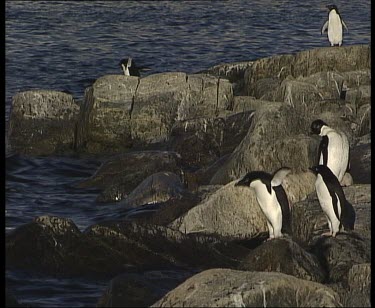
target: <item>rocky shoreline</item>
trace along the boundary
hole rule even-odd
[[[370,306],[371,272],[371,137],[371,93],[370,48],[367,44],[332,48],[320,48],[289,55],[272,56],[254,61],[219,65],[197,74],[170,72],[142,77],[107,75],[99,78],[85,90],[84,102],[76,102],[70,94],[51,90],[36,90],[19,93],[13,97],[8,134],[8,145],[12,153],[27,155],[69,155],[75,153],[106,158],[94,175],[79,183],[76,187],[100,189],[97,199],[99,203],[118,202],[120,208],[140,210],[129,218],[95,224],[80,232],[71,219],[48,216],[37,217],[6,236],[6,267],[27,270],[59,277],[104,277],[110,280],[108,289],[98,302],[98,307],[129,306],[278,306],[313,307]],[[345,132],[349,139],[351,151],[350,161],[353,184],[343,189],[346,197],[358,214],[354,232],[331,238],[320,237],[328,226],[314,191],[315,176],[307,169],[315,163],[319,137],[309,135],[310,122],[318,118]],[[283,185],[292,206],[292,236],[265,242],[267,234],[266,220],[257,204],[253,190],[234,186],[237,180],[248,171],[261,170],[271,173],[284,165],[292,169]]]

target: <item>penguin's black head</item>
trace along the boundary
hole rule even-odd
[[[331,5],[327,5],[326,8],[328,8],[329,11],[334,10],[338,13],[339,13],[338,10],[337,6],[335,5],[329,4]]]
[[[311,124],[310,129],[311,127],[311,134],[315,134],[319,135],[321,131],[321,128],[324,126],[328,126],[325,122],[320,119],[316,120],[314,120]]]
[[[254,172],[250,172],[244,176],[241,180],[236,183],[235,186],[250,186],[251,182],[256,181],[254,180],[259,180],[263,182],[268,180],[270,183],[270,181],[272,178],[273,177],[269,174],[265,172],[261,171],[252,171]]]
[[[130,65],[129,60],[131,61],[131,58],[126,58],[122,59],[119,63],[119,64],[121,68],[123,64],[125,67],[129,65],[129,63]]]

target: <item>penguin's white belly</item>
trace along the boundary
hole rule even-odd
[[[338,223],[339,221],[334,211],[332,200],[332,198],[327,187],[324,182],[321,176],[322,175],[318,175],[315,184],[316,190],[320,205],[321,205],[323,211],[331,222],[332,223]],[[341,209],[340,202],[337,195],[336,195],[337,199],[337,203],[339,216],[340,218],[341,213]]]
[[[339,15],[330,13],[329,19],[328,32],[328,38],[331,44],[340,44],[341,46],[342,40],[342,32],[343,32],[342,28],[342,24]]]
[[[256,196],[258,202],[260,206],[268,221],[272,224],[273,224],[275,220],[279,220],[277,219],[281,214],[281,207],[276,197],[275,191],[271,188],[271,193],[270,195],[265,185],[259,185],[259,186],[255,188]]]
[[[327,165],[330,169],[333,172],[340,182],[344,176],[348,165],[349,153],[349,146],[348,141],[345,135],[334,132],[327,135],[329,139],[328,148],[328,154]],[[322,165],[322,156],[320,162]]]

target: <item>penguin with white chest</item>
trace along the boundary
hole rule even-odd
[[[274,175],[261,171],[254,171],[247,174],[239,181],[234,186],[247,186],[255,190],[256,198],[259,205],[267,220],[267,224],[269,232],[269,239],[278,238],[283,236],[283,232],[291,234],[291,219],[289,203],[285,191],[281,185],[287,174],[291,172],[290,168],[283,167],[276,171]]]
[[[322,28],[321,33],[322,34],[327,31],[328,31],[328,39],[332,47],[336,45],[340,46],[342,45],[343,37],[343,26],[345,27],[348,32],[348,29],[341,16],[336,5],[327,5],[328,11],[329,9],[328,19],[324,24]]]
[[[325,213],[328,223],[330,232],[322,234],[334,237],[340,232],[343,226],[345,231],[354,230],[354,226],[356,215],[353,207],[346,199],[342,188],[337,178],[327,166],[323,165],[317,165],[309,168],[313,173],[317,175],[315,186],[319,202],[324,213]]]
[[[311,122],[311,133],[321,136],[322,138],[319,145],[318,154],[318,164],[328,166],[341,183],[346,172],[349,171],[349,150],[350,150],[347,136],[343,132],[337,131],[330,127],[325,122],[320,119]]]

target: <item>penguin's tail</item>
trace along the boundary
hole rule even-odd
[[[354,209],[352,205],[348,202],[346,202],[345,207],[343,210],[341,220],[341,222],[343,226],[346,231],[353,230],[354,230],[354,226],[356,217],[356,214]]]

